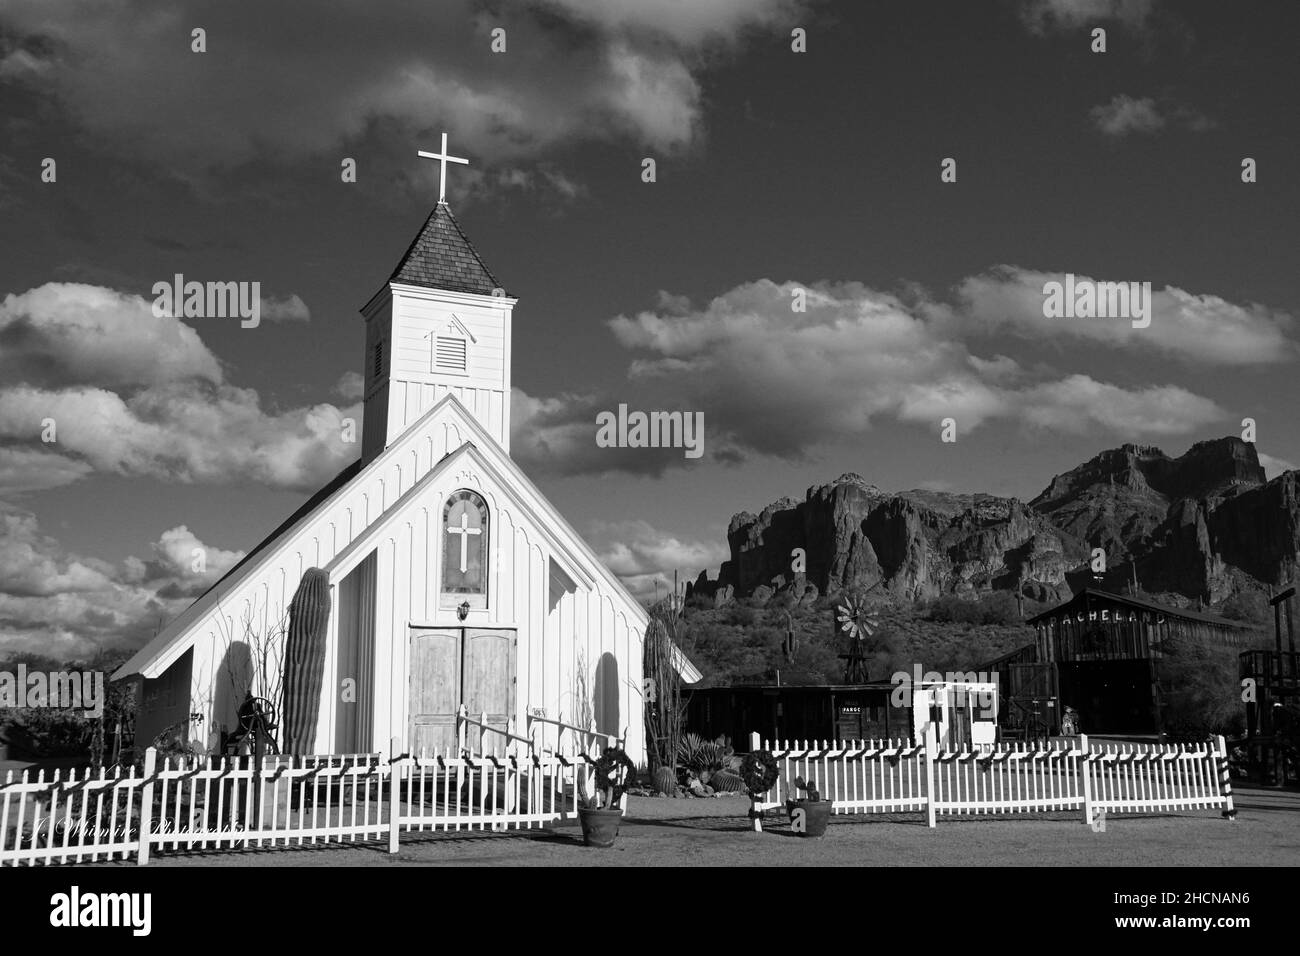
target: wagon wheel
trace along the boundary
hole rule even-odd
[[[278,728],[276,708],[272,702],[262,697],[249,697],[239,709],[238,717],[243,736],[247,737],[256,732],[263,740],[269,753],[280,754],[273,731]]]
[[[240,708],[239,717],[241,728],[247,733],[252,733],[260,719],[263,730],[272,730],[276,728],[276,711],[274,706],[267,698],[257,697],[249,697]]]

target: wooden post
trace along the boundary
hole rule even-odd
[[[1216,739],[1217,758],[1215,762],[1218,768],[1221,794],[1225,797],[1225,807],[1222,813],[1223,817],[1235,823],[1236,813],[1233,799],[1228,758],[1225,739],[1222,735],[1218,735]]]
[[[927,725],[924,737],[925,770],[927,797],[926,801],[927,815],[927,823],[930,828],[936,827],[936,800],[934,762],[937,748],[936,729],[932,720]]]
[[[399,741],[395,736],[391,739],[390,760],[390,810],[389,833],[389,853],[395,856],[399,851],[400,813],[400,784],[402,773],[402,764],[399,759]]]
[[[1151,694],[1151,706],[1157,740],[1163,741],[1163,703],[1159,683],[1159,677],[1157,668],[1156,659],[1153,657],[1148,659]]]
[[[142,866],[148,863],[149,857],[153,807],[153,778],[156,771],[157,752],[153,746],[146,749],[143,777],[144,782],[141,788],[141,807],[138,840],[137,863]]]
[[[1275,638],[1276,652],[1280,655],[1282,651],[1281,632],[1281,606],[1280,601],[1274,601],[1275,621]]]
[[[1079,765],[1082,784],[1084,813],[1084,824],[1091,826],[1093,819],[1093,813],[1091,787],[1091,769],[1088,763],[1088,739],[1086,734],[1080,734],[1079,738],[1081,755]]]
[[[760,804],[761,797],[755,797],[751,795],[751,804],[749,815],[753,832],[762,832],[762,826]],[[762,749],[762,742],[758,732],[754,731],[749,734],[749,743],[750,753],[754,753]]]
[[[518,805],[516,798],[518,781],[520,773],[519,750],[515,732],[516,728],[515,720],[512,716],[507,722],[507,730],[509,735],[506,739],[505,753],[507,770],[504,777],[506,811],[509,815],[514,813]]]
[[[1295,642],[1292,613],[1292,597],[1289,597],[1285,600],[1288,649],[1291,653],[1295,653]]]

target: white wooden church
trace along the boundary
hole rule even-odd
[[[441,198],[389,279],[361,310],[366,323],[364,414],[360,456],[114,674],[114,680],[143,680],[135,739],[142,748],[164,729],[181,725],[190,742],[212,753],[238,724],[237,711],[246,694],[271,697],[281,682],[285,614],[306,569],[319,568],[328,574],[331,606],[314,754],[383,752],[455,747],[460,706],[495,726],[533,733],[541,746],[556,746],[565,730],[528,717],[542,716],[624,737],[631,757],[644,760],[642,644],[649,616],[509,456],[512,312],[517,300],[508,296],[465,235],[445,199],[446,137],[441,154],[420,154],[443,161]],[[700,675],[680,654],[679,665],[688,683]]]

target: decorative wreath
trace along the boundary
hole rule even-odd
[[[609,748],[602,753],[595,763],[595,779],[597,791],[610,791],[611,804],[618,802],[629,787],[634,784],[636,777],[636,765],[622,748]],[[624,768],[624,773],[619,774],[619,768]],[[621,776],[621,784],[615,781]]]
[[[741,766],[741,776],[750,795],[755,797],[765,793],[773,787],[779,776],[778,760],[768,751],[760,750],[746,754]]]

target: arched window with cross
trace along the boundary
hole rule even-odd
[[[444,508],[443,520],[442,575],[442,593],[444,605],[455,606],[467,600],[472,608],[486,608],[489,535],[489,516],[486,504],[481,496],[471,490],[460,490],[451,495]]]

